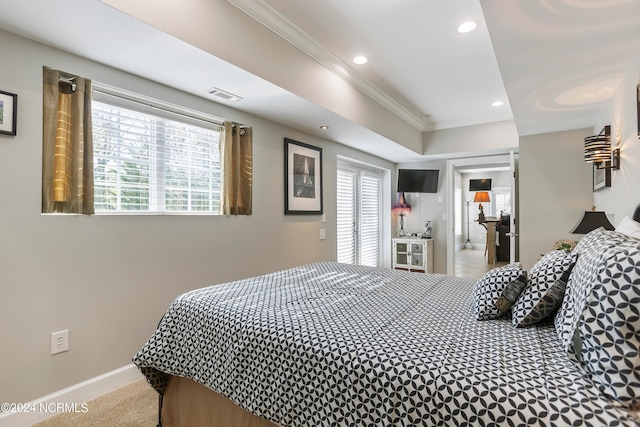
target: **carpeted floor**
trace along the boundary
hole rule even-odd
[[[88,409],[87,413],[68,413],[57,415],[35,425],[35,427],[112,427],[116,426],[129,427],[153,427],[157,425],[158,394],[148,385],[147,381],[143,379],[118,389],[87,403]]]

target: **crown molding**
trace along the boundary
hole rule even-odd
[[[384,107],[412,126],[421,131],[427,130],[424,120],[407,109],[386,93],[372,83],[355,72],[345,63],[326,49],[314,39],[261,0],[227,0],[233,5],[308,55],[322,65],[376,101]]]
[[[504,112],[495,114],[482,116],[444,122],[440,122],[435,126],[429,127],[426,131],[442,130],[461,127],[479,125],[502,121],[513,120],[514,118],[512,112]]]

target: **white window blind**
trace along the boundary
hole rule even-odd
[[[182,213],[202,213],[217,214],[219,209],[221,181],[219,146],[220,125],[184,114],[179,110],[170,110],[165,107],[104,94],[93,98],[92,109],[94,148],[95,213],[121,212]]]
[[[337,245],[338,261],[347,263],[374,266],[380,265],[381,241],[381,235],[382,175],[380,171],[340,161],[338,168],[337,177],[337,206],[338,230]]]
[[[360,223],[359,238],[360,258],[359,263],[363,265],[378,267],[380,255],[380,224],[381,218],[380,214],[381,184],[381,176],[372,176],[370,172],[360,171],[359,213]]]
[[[355,235],[356,207],[354,202],[356,191],[356,176],[355,171],[350,171],[338,169],[337,174],[337,261],[350,264],[356,264],[356,233]]]

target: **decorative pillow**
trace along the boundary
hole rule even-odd
[[[578,257],[568,282],[562,305],[555,317],[555,328],[564,350],[571,358],[572,351],[571,347],[574,333],[587,299],[596,281],[599,266],[606,255],[607,250],[614,248],[617,244],[625,239],[624,235],[616,233],[620,238],[613,238],[609,234],[615,232],[608,231],[601,227],[584,236],[573,251]]]
[[[574,350],[584,369],[590,374],[600,391],[618,401],[622,405],[630,408],[640,405],[640,239],[633,242],[628,242],[614,255],[605,260],[598,272],[596,284],[591,293],[583,312],[583,321],[579,323],[574,341]]]
[[[605,227],[600,227],[585,235],[582,239],[580,239],[573,252],[575,252],[578,256],[582,253],[600,245],[604,242],[607,237]]]
[[[514,263],[501,267],[492,269],[488,272],[475,284],[473,294],[474,311],[477,320],[486,320],[499,318],[505,314],[516,300],[526,285],[526,272],[519,263]]]
[[[640,238],[640,223],[633,220],[626,216],[620,223],[616,228],[616,231],[635,238]]]
[[[533,267],[529,272],[527,287],[512,309],[513,313],[512,322],[515,327],[526,327],[539,322],[553,313],[562,303],[568,278],[577,257],[575,253],[559,250],[555,250],[544,255]]]
[[[586,235],[576,248],[578,258],[570,276],[562,306],[556,317],[556,327],[561,343],[569,358],[587,372],[600,390],[623,405],[629,407],[640,405],[640,276],[640,240],[617,232],[598,229]]]

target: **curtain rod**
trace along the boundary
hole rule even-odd
[[[75,92],[76,88],[75,76],[69,77],[65,77],[60,75],[58,78],[59,82],[66,83],[70,85],[71,86],[71,90]]]
[[[175,105],[164,101],[131,92],[102,83],[94,81],[92,87],[93,92],[107,98],[112,98],[119,101],[126,101],[117,103],[121,106],[131,108],[130,103],[143,105],[151,109],[171,114],[178,117],[187,118],[194,121],[206,123],[206,124],[221,127],[225,120],[221,118],[184,107]]]

